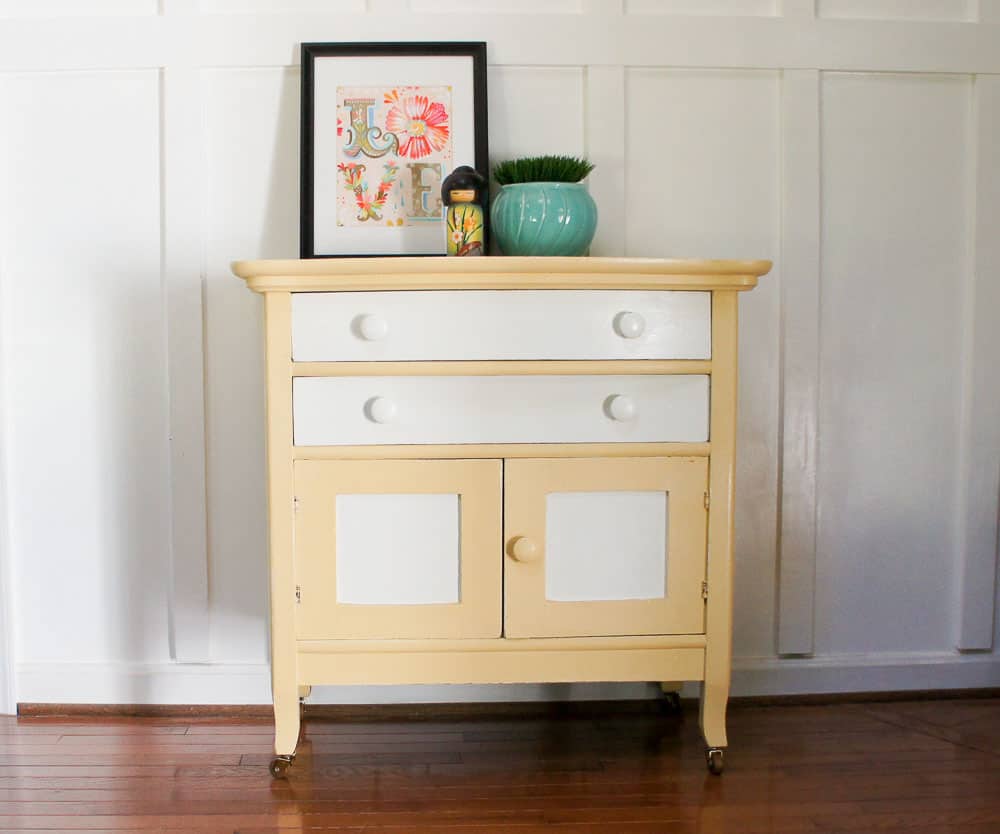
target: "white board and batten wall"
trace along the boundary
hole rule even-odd
[[[297,255],[299,42],[304,41],[485,40],[489,43],[490,142],[493,159],[542,152],[587,154],[598,164],[589,184],[602,212],[594,255],[771,257],[777,264],[757,290],[742,297],[734,693],[751,694],[997,685],[996,560],[997,481],[1000,470],[1000,235],[1000,0],[279,0],[0,0],[0,588],[1,701],[246,703],[268,701],[261,302],[228,273],[234,259]],[[646,696],[652,689],[628,687],[325,689],[313,696],[334,701]]]

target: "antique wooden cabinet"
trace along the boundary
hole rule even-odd
[[[710,771],[722,771],[731,653],[733,483],[737,376],[737,298],[771,268],[769,262],[487,257],[238,261],[233,271],[265,299],[272,676],[276,731],[273,775],[283,775],[294,756],[300,728],[299,700],[316,684],[656,681],[672,692],[684,681],[702,681],[701,721]]]

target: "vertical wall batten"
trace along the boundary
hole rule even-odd
[[[14,624],[13,553],[11,544],[8,493],[9,478],[7,446],[10,436],[8,417],[9,397],[7,382],[7,350],[6,260],[10,243],[8,236],[10,206],[7,197],[10,193],[8,168],[10,161],[5,132],[0,130],[0,714],[11,714],[16,706],[15,680],[16,658],[14,652],[13,628]],[[7,99],[7,80],[0,75],[0,113],[8,113],[10,108]]]
[[[814,651],[815,610],[817,478],[817,431],[819,390],[820,256],[820,118],[819,73],[815,70],[786,70],[782,82],[782,221],[781,277],[782,389],[779,565],[778,570],[777,653],[782,654],[810,654]]]
[[[592,254],[604,256],[623,256],[625,252],[625,232],[628,214],[628,204],[626,198],[626,162],[625,158],[627,109],[625,92],[626,82],[625,67],[590,66],[586,68],[585,91],[585,138],[586,156],[597,166],[589,178],[590,192],[600,208],[600,220],[591,249]]]
[[[205,421],[203,343],[203,236],[202,183],[204,140],[202,127],[200,73],[183,46],[182,29],[192,25],[198,10],[197,0],[163,0],[162,11],[173,34],[169,65],[161,70],[162,281],[166,312],[171,506],[171,603],[170,620],[172,657],[181,662],[207,662],[209,658],[209,605],[205,453]]]
[[[969,186],[974,192],[969,201],[973,204],[970,296],[966,299],[962,419],[957,530],[959,566],[959,617],[956,647],[961,650],[990,650],[994,641],[998,534],[998,491],[1000,487],[1000,395],[996,383],[996,358],[1000,353],[1000,331],[996,322],[1000,304],[1000,244],[995,222],[1000,215],[1000,148],[996,142],[1000,129],[1000,76],[988,75],[975,78],[972,106],[972,145],[975,158],[970,167]]]

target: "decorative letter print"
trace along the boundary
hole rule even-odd
[[[410,225],[442,222],[442,206],[439,192],[443,176],[452,170],[451,87],[398,86],[394,87],[338,87],[337,226],[393,228]]]

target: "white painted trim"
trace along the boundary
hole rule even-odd
[[[2,370],[6,367],[3,362],[4,351],[2,343],[3,327],[0,322],[0,715],[14,714],[16,704],[15,675],[15,645],[13,637],[14,619],[14,600],[12,576],[12,550],[10,546],[7,490],[8,476],[6,449],[9,435],[6,419],[6,380]],[[0,285],[2,284],[2,254],[0,254]],[[0,286],[0,309],[2,309],[3,292]]]
[[[737,696],[775,695],[984,688],[1000,686],[1000,657],[985,654],[963,655],[956,652],[880,653],[834,654],[808,658],[781,659],[769,657],[748,657],[734,659],[732,695]]]
[[[7,463],[7,451],[10,435],[7,417],[6,308],[4,304],[6,263],[9,243],[5,238],[9,225],[7,221],[10,209],[4,197],[9,193],[6,167],[8,158],[4,132],[0,131],[0,714],[12,714],[15,709],[15,664],[13,631],[15,620],[12,576],[13,556],[10,540],[10,518],[8,510],[8,493],[9,475]],[[0,112],[10,112],[6,102],[6,79],[0,79]]]
[[[972,87],[970,161],[967,178],[970,200],[970,258],[964,290],[962,363],[963,370],[957,482],[956,535],[959,598],[956,646],[963,650],[990,650],[994,643],[998,534],[998,499],[1000,495],[1000,395],[996,383],[996,358],[1000,353],[1000,329],[996,326],[1000,305],[1000,283],[995,279],[1000,270],[1000,247],[995,226],[1000,207],[1000,154],[996,139],[1000,126],[1000,78],[995,76],[977,77]]]
[[[725,18],[666,15],[590,15],[532,14],[531,26],[525,27],[522,16],[507,14],[403,14],[392,21],[411,41],[478,40],[490,32],[490,65],[551,66],[668,66],[697,68],[820,69],[842,71],[974,73],[1000,73],[997,27],[983,24],[879,21],[876,29],[869,20],[824,20],[806,16]],[[352,41],[380,41],[387,36],[383,15],[310,14],[202,15],[190,20],[185,16],[60,18],[45,21],[8,19],[0,30],[0,72],[151,68],[164,66],[182,52],[195,67],[283,67],[294,63],[294,46],[326,32],[350,32]],[[574,37],[564,37],[569,22]],[[935,49],[926,48],[932,32]]]
[[[269,665],[265,664],[182,664],[169,662],[159,663],[89,663],[54,662],[50,663],[24,663],[18,665],[18,703],[162,704],[271,704]]]
[[[621,15],[625,13],[625,0],[580,0],[581,4],[581,13],[591,15],[602,14],[613,15]]]
[[[266,664],[179,664],[171,663],[29,663],[17,665],[19,703],[149,704],[271,704],[269,668]],[[828,655],[809,659],[735,658],[732,695],[751,696],[977,688],[1000,686],[1000,658],[990,655],[963,655],[953,652],[918,652]],[[367,704],[640,699],[654,697],[659,688],[651,684],[622,683],[417,686],[359,686],[315,687],[309,703]],[[696,694],[698,684],[685,684],[684,695]]]
[[[777,652],[781,654],[811,654],[814,649],[814,618],[816,554],[820,324],[820,220],[820,74],[814,70],[791,70],[784,72],[782,84],[781,355],[782,359],[780,477],[781,491],[777,613]]]
[[[812,19],[816,17],[816,4],[817,0],[781,0],[780,9],[780,14],[787,18]]]
[[[170,637],[173,658],[182,662],[208,662],[210,642],[204,381],[203,285],[204,281],[203,244],[204,215],[202,197],[205,145],[202,127],[201,81],[198,70],[180,48],[173,50],[169,66],[161,70],[161,209],[162,285],[166,323],[166,357],[168,384],[169,458],[171,501],[171,554]],[[198,0],[163,0],[162,15],[191,26],[197,18]]]

